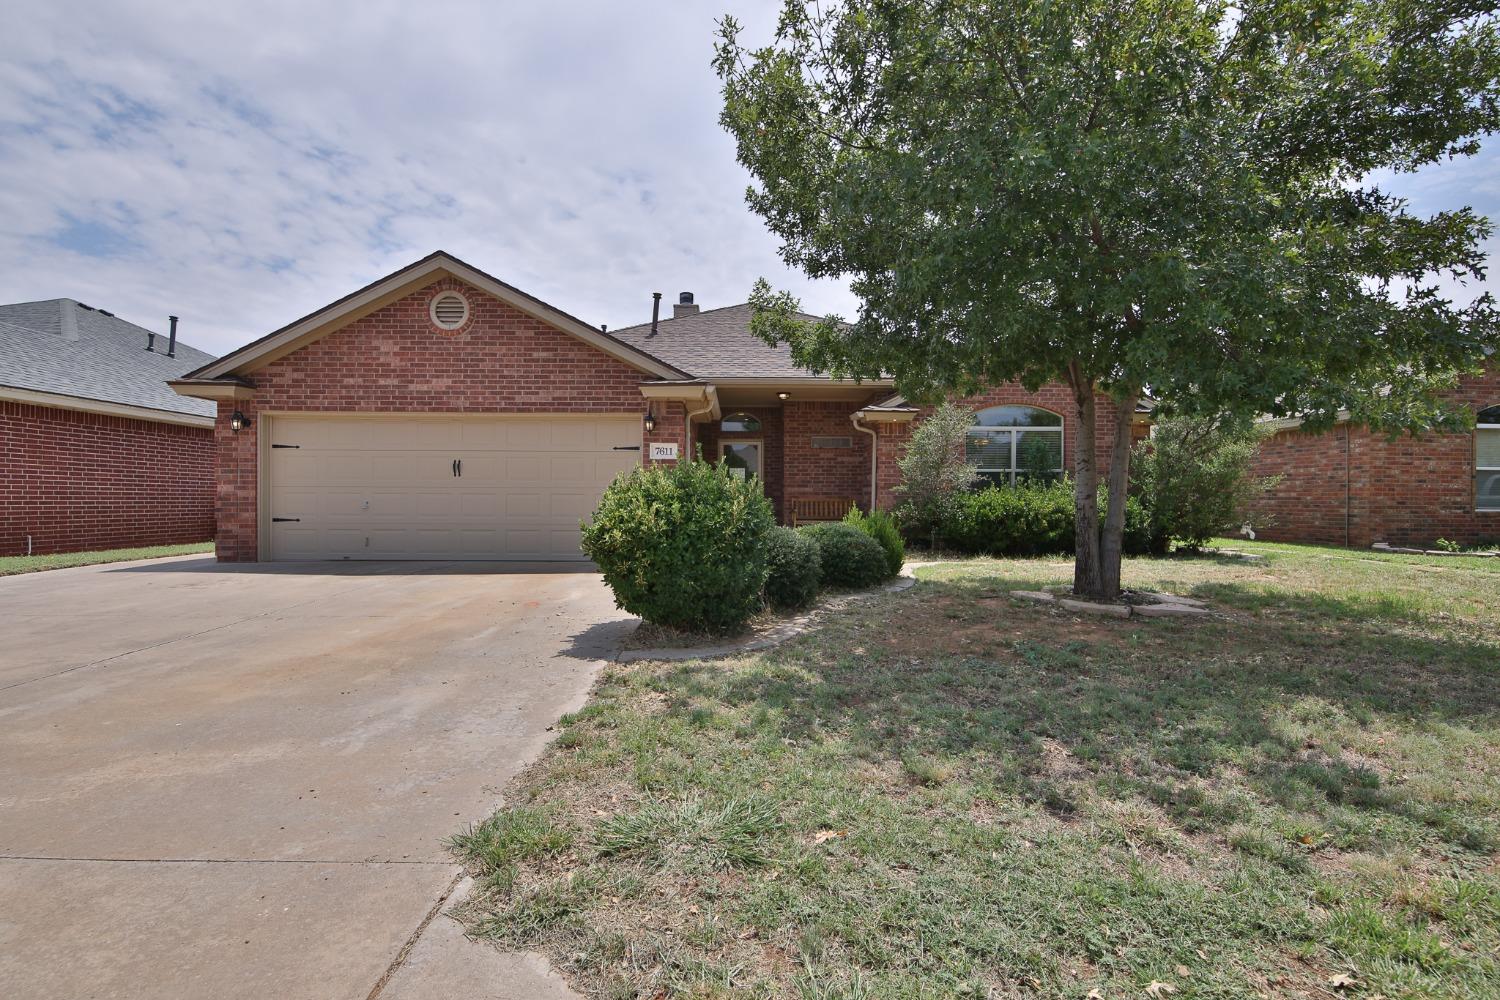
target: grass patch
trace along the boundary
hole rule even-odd
[[[1009,599],[1008,591],[1064,583],[1072,568],[1063,560],[963,560],[925,568],[918,589],[853,605],[781,649],[724,661],[613,665],[543,758],[520,778],[510,807],[454,844],[482,882],[464,918],[502,946],[542,949],[588,995],[611,997],[893,998],[1141,996],[1152,981],[1173,985],[1176,998],[1268,996],[1478,997],[1500,995],[1500,561],[1392,556],[1234,542],[1267,558],[1253,563],[1210,557],[1129,560],[1126,585],[1207,598],[1216,611],[1209,620],[1093,620]]]
[[[26,556],[0,556],[0,576],[14,575],[70,567],[193,554],[211,553],[215,550],[213,541],[178,545],[171,545]]]

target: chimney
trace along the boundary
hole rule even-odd
[[[60,299],[59,332],[63,339],[70,341],[78,341],[77,316],[75,310],[75,304],[71,299]]]
[[[177,336],[177,331],[178,317],[174,315],[169,315],[169,343],[167,353],[167,357],[171,358],[175,357],[175,348]]]
[[[673,318],[679,318],[683,316],[695,314],[699,312],[699,307],[694,302],[694,296],[692,292],[680,292],[678,303],[674,305],[673,314]]]
[[[657,336],[658,330],[660,303],[663,294],[659,292],[652,292],[653,304],[651,331],[649,336]]]

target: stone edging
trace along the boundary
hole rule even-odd
[[[1046,591],[1009,590],[1010,597],[1037,603],[1054,605],[1070,612],[1122,618],[1137,617],[1200,617],[1212,614],[1202,600],[1168,594],[1140,595],[1156,597],[1153,602],[1142,604],[1112,603],[1101,603],[1076,599]]]
[[[810,630],[818,618],[825,613],[838,610],[850,604],[879,594],[900,592],[909,589],[918,582],[910,571],[929,563],[917,563],[904,565],[902,573],[894,582],[881,587],[831,598],[803,614],[774,626],[759,634],[737,642],[703,647],[674,647],[618,651],[612,658],[614,662],[629,663],[649,660],[656,661],[673,661],[716,658],[767,649],[781,644]]]
[[[1492,551],[1464,551],[1428,550],[1412,547],[1397,547],[1384,542],[1378,542],[1371,545],[1371,551],[1392,554],[1402,554],[1447,557],[1491,558],[1500,557],[1500,552]]]

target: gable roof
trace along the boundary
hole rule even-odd
[[[210,402],[178,396],[166,383],[212,361],[214,356],[178,341],[174,357],[166,356],[167,336],[157,332],[154,351],[146,351],[149,330],[103,311],[66,298],[0,305],[0,387],[211,419],[216,407]]]
[[[444,274],[454,277],[611,355],[657,378],[679,378],[687,374],[665,361],[476,268],[440,249],[283,327],[183,376],[183,382],[225,379],[248,372],[296,350],[385,305],[432,283]],[[196,386],[183,383],[182,392],[194,392]]]
[[[746,303],[659,320],[656,334],[652,335],[650,322],[615,330],[613,336],[657,356],[697,378],[820,378],[817,374],[796,364],[792,359],[790,345],[770,346],[749,332],[752,306]],[[823,318],[799,312],[798,319],[817,323]]]

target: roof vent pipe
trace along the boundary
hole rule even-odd
[[[175,348],[177,336],[177,331],[178,317],[172,314],[169,318],[169,343],[167,353],[167,357],[171,358],[175,357]]]
[[[660,292],[653,292],[652,295],[653,300],[651,329],[650,336],[655,337],[658,332],[658,326],[660,306],[662,295]]]

